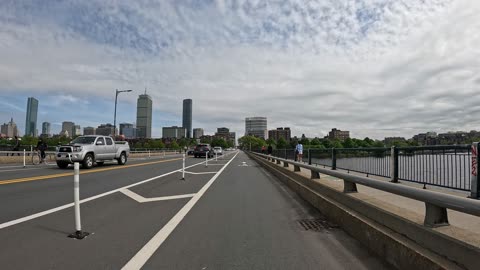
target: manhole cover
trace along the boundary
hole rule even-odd
[[[338,225],[329,222],[323,219],[302,219],[304,220],[299,220],[298,222],[302,228],[303,229],[307,231],[313,231],[317,232],[326,230],[330,230],[336,228],[338,228]]]

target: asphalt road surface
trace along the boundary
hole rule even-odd
[[[67,238],[68,234],[74,232],[73,189],[72,169],[61,170],[53,166],[44,166],[21,168],[0,166],[0,269],[230,269],[390,269],[383,261],[369,253],[363,245],[350,237],[335,224],[330,223],[316,210],[241,152],[230,152],[228,156],[209,161],[207,168],[203,159],[187,158],[185,180],[181,180],[182,160],[177,157],[163,159],[131,160],[124,166],[106,165],[89,170],[81,170],[80,181],[82,230],[92,233],[86,238],[81,240]]]

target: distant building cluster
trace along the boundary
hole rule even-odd
[[[465,144],[471,141],[480,139],[480,131],[473,130],[469,132],[460,131],[454,132],[450,132],[437,134],[436,132],[432,132],[422,133],[415,135],[411,138],[412,141],[420,145],[446,145]]]

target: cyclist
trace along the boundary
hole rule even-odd
[[[45,143],[41,137],[37,144],[36,150],[39,151],[40,151],[41,160],[40,163],[44,163],[46,155],[45,150],[46,152],[47,146],[46,141]]]

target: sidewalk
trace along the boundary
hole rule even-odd
[[[425,203],[423,202],[357,184],[358,193],[351,193],[352,196],[384,210],[388,211],[418,224],[423,225],[425,214]],[[450,226],[445,226],[431,229],[476,247],[480,247],[480,217],[471,215],[448,209],[448,215]],[[320,183],[338,191],[343,193],[343,180],[335,177],[324,174],[320,174],[320,179],[312,180]],[[469,195],[467,192],[452,190],[448,190],[444,188],[430,187],[426,187],[430,190],[456,196],[465,198]],[[405,185],[422,189],[423,185],[404,181],[400,181],[399,185]],[[310,178],[310,170],[299,168],[302,170],[298,173],[307,178]],[[380,180],[387,181],[385,177],[369,176],[370,178]],[[365,176],[365,174],[349,172],[351,174]],[[293,172],[293,167],[291,164],[287,169]],[[283,164],[276,164],[284,169]]]

